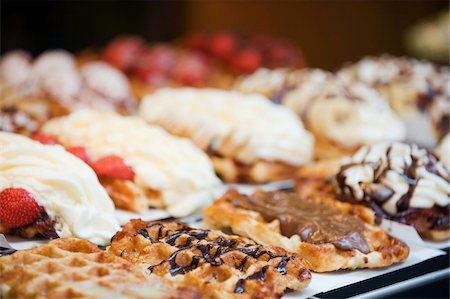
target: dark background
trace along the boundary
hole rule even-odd
[[[90,47],[100,47],[116,36],[122,33],[135,33],[144,37],[149,41],[171,41],[193,31],[213,31],[229,29],[247,33],[258,33],[263,32],[289,40],[302,47],[310,66],[333,69],[347,61],[359,59],[362,55],[388,53],[399,55],[408,54],[404,45],[404,34],[409,26],[449,7],[448,1],[429,0],[387,1],[364,0],[360,1],[262,1],[223,1],[219,0],[203,1],[198,0],[178,1],[9,1],[1,0],[1,54],[12,49],[22,48],[37,54],[48,48],[63,48],[75,52]]]

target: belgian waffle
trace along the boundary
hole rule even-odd
[[[39,246],[29,250],[19,251],[11,255],[0,257],[0,297],[5,298],[110,298],[114,297],[127,298],[200,298],[198,293],[186,287],[178,287],[174,284],[170,285],[155,277],[148,278],[142,270],[123,259],[100,249],[92,243],[80,239],[68,238],[55,240],[47,244]]]
[[[176,222],[147,222],[139,220],[132,220],[124,226],[122,230],[113,237],[109,252],[122,257],[141,267],[150,271],[152,276],[159,276],[170,281],[176,281],[196,287],[206,298],[279,298],[287,289],[300,290],[308,286],[312,274],[305,268],[306,263],[297,254],[289,254],[281,248],[260,245],[249,239],[224,234],[218,231],[191,228],[184,224]]]

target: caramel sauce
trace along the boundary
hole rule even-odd
[[[237,207],[258,212],[268,222],[275,220],[279,220],[280,226],[281,234],[287,237],[295,235],[299,235],[302,241],[314,244],[332,243],[336,248],[343,250],[351,250],[356,249],[367,254],[370,250],[368,245],[362,234],[365,227],[364,222],[353,216],[345,214],[328,206],[309,200],[304,199],[295,194],[276,192],[257,192],[251,196],[239,195],[228,199],[231,204]]]

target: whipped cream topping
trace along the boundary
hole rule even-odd
[[[169,212],[175,216],[184,216],[206,205],[211,201],[214,188],[220,185],[220,181],[215,175],[212,164],[207,156],[188,139],[172,136],[159,127],[149,125],[139,117],[123,117],[111,112],[98,112],[87,110],[80,110],[68,116],[50,120],[42,127],[42,132],[56,136],[64,146],[83,146],[89,151],[93,160],[109,155],[119,155],[134,170],[135,174],[134,182],[141,187],[160,191]]]
[[[311,160],[313,147],[313,136],[304,129],[301,122],[292,111],[286,108],[272,103],[263,96],[255,94],[245,94],[234,91],[227,91],[215,89],[201,89],[187,88],[175,89],[165,88],[147,96],[142,100],[140,108],[140,115],[149,122],[160,125],[173,134],[187,136],[203,149],[212,151],[245,164],[251,164],[259,160],[275,161],[282,162],[292,165],[300,165]]]
[[[393,57],[386,55],[379,57],[366,57],[357,63],[344,68],[337,74],[346,81],[359,81],[369,85],[378,89],[389,101],[394,110],[406,117],[411,116],[426,109],[429,104],[433,102],[435,98],[444,92],[442,86],[450,83],[448,72],[448,68],[439,68],[429,62],[401,57]]]
[[[255,93],[262,94],[269,97],[275,92],[281,89],[285,86],[287,77],[289,72],[287,69],[278,69],[272,70],[264,68],[261,68],[252,74],[239,77],[234,86],[235,90],[246,93]]]
[[[303,120],[307,129],[311,131],[317,136],[333,142],[344,148],[350,148],[361,145],[372,144],[380,141],[391,140],[397,141],[405,139],[406,131],[404,125],[394,112],[390,108],[386,101],[377,91],[362,83],[346,83],[326,72],[319,70],[309,70],[309,78],[304,78],[303,82],[285,96],[283,104],[295,111]],[[308,77],[308,72],[303,75]]]
[[[447,170],[450,170],[450,133],[448,133],[442,140],[439,145],[436,151],[436,153],[439,157],[442,163],[446,166]]]
[[[1,85],[7,86],[12,85],[18,85],[28,80],[31,73],[31,63],[30,65],[31,57],[26,52],[18,50],[8,53],[1,59],[0,64],[0,81]]]
[[[345,198],[358,201],[372,201],[381,206],[384,211],[392,215],[410,208],[431,208],[435,205],[445,207],[450,204],[450,191],[449,172],[439,160],[431,153],[414,145],[399,143],[378,143],[378,144],[361,148],[353,157],[344,159],[339,172],[336,176],[336,189]]]
[[[32,194],[39,205],[43,207],[51,219],[55,221],[55,229],[60,237],[69,237],[73,236],[91,241],[99,245],[108,244],[111,238],[120,228],[118,223],[114,216],[114,206],[108,195],[100,184],[93,170],[82,161],[66,151],[60,146],[46,146],[25,137],[16,134],[0,132],[0,190],[7,188],[24,188]]]
[[[70,110],[87,107],[125,112],[132,112],[135,108],[134,99],[127,78],[118,70],[103,62],[91,62],[84,64],[79,70],[73,55],[63,50],[51,50],[43,53],[32,62],[29,55],[22,51],[11,52],[3,57],[0,62],[0,88],[8,87],[15,88],[18,98],[27,97],[31,100],[39,98],[49,99],[58,103]]]

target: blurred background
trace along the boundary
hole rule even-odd
[[[10,50],[20,48],[25,49],[36,55],[49,48],[62,48],[74,52],[89,48],[100,48],[118,35],[125,33],[140,35],[150,42],[163,41],[174,41],[192,32],[201,31],[212,32],[224,30],[231,30],[248,34],[267,33],[281,39],[285,39],[302,48],[309,66],[334,70],[347,61],[355,61],[365,55],[387,53],[398,55],[412,54],[405,41],[406,32],[416,23],[434,17],[440,12],[448,10],[450,2],[437,0],[385,1],[228,1],[202,1],[198,0],[180,1],[9,1],[1,0],[1,41],[0,50],[2,54]],[[448,55],[444,56],[439,62],[448,64]]]

